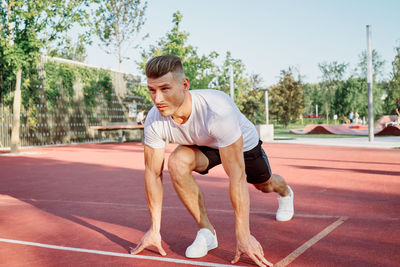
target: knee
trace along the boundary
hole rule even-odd
[[[168,162],[168,168],[169,172],[171,175],[172,182],[176,183],[180,181],[180,179],[191,173],[193,169],[192,165],[193,165],[192,161],[190,160],[190,156],[185,151],[181,149],[178,149],[172,153],[169,157]]]
[[[269,193],[274,191],[272,186],[271,183],[270,178],[268,181],[261,183],[257,184],[253,184],[255,188],[265,193]]]

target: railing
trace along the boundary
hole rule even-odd
[[[144,103],[141,97],[129,95],[114,95],[111,102],[106,104],[104,100],[98,100],[98,104],[94,109],[89,109],[84,103],[80,102],[69,105],[60,103],[57,107],[49,107],[46,103],[38,104],[32,109],[21,111],[20,128],[20,147],[78,143],[99,142],[100,139],[105,140],[114,140],[118,137],[116,133],[107,133],[106,138],[100,138],[97,132],[89,129],[90,125],[91,126],[125,123],[134,123],[135,118],[132,114],[132,105],[144,107],[148,109],[152,106]],[[10,147],[11,132],[13,119],[10,109],[0,104],[0,147]],[[133,132],[126,136],[131,139],[136,139],[140,140],[141,137],[139,133]]]

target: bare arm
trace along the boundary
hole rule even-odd
[[[249,219],[249,210],[250,204],[248,188],[245,171],[245,167],[243,153],[243,139],[241,136],[236,142],[229,146],[225,147],[219,149],[221,157],[222,164],[230,180],[230,197],[234,211],[235,217],[235,227],[237,243],[237,249],[235,257],[232,263],[236,263],[239,259],[241,254],[245,253],[259,266],[272,266],[272,264],[265,259],[264,256],[263,250],[259,242],[250,234]]]
[[[236,235],[237,237],[246,236],[250,235],[249,222],[249,195],[246,180],[245,168],[243,154],[243,140],[244,139],[240,138],[233,144],[227,147],[220,148],[221,161],[225,171],[229,177],[230,181],[230,197],[232,205],[234,210],[236,222],[235,221]]]
[[[145,165],[145,182],[146,198],[151,219],[151,227],[136,247],[132,252],[133,254],[137,254],[147,247],[153,245],[157,247],[161,255],[167,255],[161,245],[161,237],[160,233],[161,217],[163,193],[162,174],[164,162],[164,148],[159,149],[155,149],[145,145],[144,149]]]
[[[162,202],[163,194],[162,173],[164,161],[164,149],[155,149],[145,145],[144,149],[145,163],[145,182],[146,198],[151,218],[152,223],[151,227],[153,230],[160,231],[161,218]]]

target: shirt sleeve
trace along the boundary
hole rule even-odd
[[[160,134],[161,129],[159,124],[160,122],[154,119],[155,115],[154,116],[154,110],[153,112],[149,112],[144,124],[144,141],[145,145],[147,145],[153,148],[161,148],[165,147],[166,143],[166,142],[162,137]]]

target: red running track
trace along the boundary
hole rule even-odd
[[[162,257],[153,250],[144,251],[139,257],[129,257],[128,250],[135,246],[149,226],[149,218],[145,199],[143,176],[143,147],[137,143],[127,143],[120,145],[104,145],[96,144],[60,147],[35,148],[17,156],[0,156],[0,266],[218,266],[229,265],[235,251],[234,218],[229,199],[227,178],[221,166],[217,167],[206,176],[194,175],[204,192],[209,215],[217,231],[220,246],[198,261],[184,258],[185,248],[192,242],[196,232],[196,226],[175,193],[167,171],[164,180],[164,204],[162,224],[163,245],[169,255]],[[290,222],[276,222],[274,218],[277,202],[275,194],[263,194],[250,187],[251,201],[251,231],[262,244],[267,259],[279,266],[397,266],[400,260],[400,150],[297,145],[267,143],[263,145],[269,157],[273,172],[282,174],[295,192],[295,216]],[[254,266],[249,258],[243,257],[237,265]],[[171,145],[167,149],[168,153],[175,147]]]

